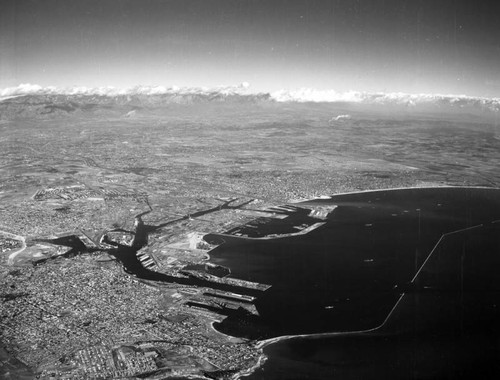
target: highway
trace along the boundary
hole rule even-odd
[[[21,248],[9,253],[8,261],[8,265],[13,265],[15,257],[26,249],[26,246],[25,237],[24,237],[20,235],[13,234],[9,232],[2,230],[0,230],[0,234],[1,234],[9,238],[17,240],[21,242],[22,243],[22,247]]]

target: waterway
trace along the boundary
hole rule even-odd
[[[500,190],[477,188],[437,188],[433,189],[408,189],[339,195],[327,200],[306,201],[302,206],[334,203],[339,207],[328,217],[326,225],[306,235],[272,241],[255,241],[240,239],[237,245],[230,241],[210,252],[212,262],[230,267],[233,276],[273,285],[256,302],[260,319],[229,318],[215,327],[220,331],[233,335],[261,339],[268,359],[249,379],[400,378],[468,378],[475,375],[491,377],[499,375],[500,336]]]

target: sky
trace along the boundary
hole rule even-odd
[[[12,87],[24,83],[61,87],[82,86],[92,87],[109,86],[124,88],[138,85],[155,86],[207,87],[236,85],[243,82],[249,82],[253,91],[271,92],[282,89],[313,88],[319,90],[456,94],[487,97],[500,97],[500,1],[410,0],[332,0],[326,1],[212,0],[0,0],[0,88]]]

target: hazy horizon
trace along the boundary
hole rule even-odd
[[[128,88],[136,85],[153,86],[208,87],[229,86],[244,82],[250,82],[252,92],[273,92],[284,89],[309,88],[342,92],[454,94],[491,98],[500,96],[500,44],[496,38],[500,29],[495,20],[498,6],[494,2],[448,1],[431,2],[419,1],[196,1],[121,0],[115,1],[5,0],[0,5],[0,90],[29,82],[42,86],[71,87],[75,86]]]

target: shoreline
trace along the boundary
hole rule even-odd
[[[362,193],[394,191],[404,190],[421,189],[438,189],[445,188],[468,189],[485,189],[500,190],[500,187],[484,186],[460,186],[450,185],[428,186],[422,186],[398,187],[388,188],[374,189],[353,191],[338,193],[328,196],[324,195],[314,198],[303,200],[296,202],[291,202],[291,204],[298,204],[316,201],[317,200],[331,200],[337,196],[357,194]]]
[[[253,366],[236,374],[232,377],[231,376],[231,380],[237,380],[241,378],[241,377],[245,377],[249,376],[253,373],[264,364],[267,360],[268,359],[266,355],[263,352],[260,354],[256,364]]]
[[[337,336],[356,335],[375,332],[381,329],[387,321],[404,296],[404,293],[403,293],[387,316],[380,325],[369,329],[354,331],[349,331],[331,332],[307,334],[289,335],[284,335],[259,341],[256,344],[256,348],[263,350],[267,347],[280,342],[298,339],[315,339],[328,338]],[[442,186],[428,186],[416,187],[418,186],[384,189],[368,190],[340,193],[328,197],[312,198],[314,199],[300,201],[300,203],[314,202],[316,200],[333,200],[334,197],[340,195],[346,195],[362,193],[369,193],[404,190],[437,189],[483,189],[500,190],[499,188],[486,186],[456,186],[444,185]],[[258,363],[253,367],[245,371],[234,379],[244,376],[248,376],[265,363],[259,360]],[[456,232],[455,230],[442,235],[445,235]],[[433,249],[434,250],[439,243],[439,240]],[[262,353],[263,357],[267,358],[263,351]]]

